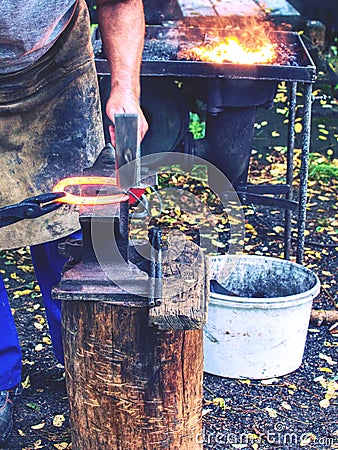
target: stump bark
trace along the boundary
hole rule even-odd
[[[106,302],[84,301],[63,301],[63,335],[67,386],[70,405],[73,450],[158,450],[162,449],[177,450],[196,450],[204,448],[201,442],[202,429],[203,330],[159,330],[148,325],[148,307],[141,302],[138,307],[135,303],[117,305]]]

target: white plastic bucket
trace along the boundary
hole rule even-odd
[[[204,330],[204,349],[205,357],[204,368],[206,372],[225,377],[236,378],[263,379],[285,375],[297,369],[302,361],[313,300],[320,290],[319,278],[310,270],[298,264],[282,259],[251,255],[219,256],[209,258],[210,279],[214,279],[224,288],[232,293],[228,295],[211,292],[207,324]]]

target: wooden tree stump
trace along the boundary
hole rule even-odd
[[[148,308],[145,303],[115,304],[99,301],[68,301],[63,301],[63,333],[67,387],[70,403],[73,450],[158,450],[162,449],[179,450],[196,450],[204,448],[201,442],[202,428],[202,419],[203,337],[202,329],[184,331],[180,330],[162,331],[148,325]]]

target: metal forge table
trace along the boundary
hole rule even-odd
[[[207,99],[224,97],[229,81],[233,84],[253,81],[253,92],[260,90],[263,85],[267,84],[270,94],[273,85],[283,81],[287,83],[289,102],[289,114],[287,148],[286,177],[285,184],[275,185],[252,185],[245,183],[235,187],[243,202],[263,204],[269,206],[280,206],[285,212],[284,254],[286,259],[290,259],[291,241],[291,210],[298,210],[298,228],[296,260],[299,264],[303,261],[308,174],[308,162],[310,142],[312,86],[316,79],[316,68],[298,33],[292,32],[275,32],[275,39],[284,42],[291,47],[295,57],[292,63],[247,65],[230,63],[216,64],[198,61],[177,60],[177,53],[180,48],[190,42],[203,42],[205,34],[211,31],[202,27],[146,26],[145,48],[142,64],[141,73],[142,77],[164,77],[169,80],[183,80],[188,83],[205,82],[206,95]],[[297,202],[293,200],[293,166],[295,139],[295,129],[296,109],[301,105],[297,103],[297,87],[300,82],[303,86],[303,121],[299,194]],[[109,67],[104,57],[96,56],[97,75],[105,76],[109,75]],[[216,145],[218,138],[214,136],[210,141],[211,153],[207,151],[204,156],[206,160],[216,164],[222,170],[212,156],[212,146]],[[217,108],[212,100],[208,108],[214,116],[218,114]],[[261,101],[250,103],[250,107],[261,106],[267,102],[267,98]],[[220,109],[226,110],[229,105],[227,99]],[[218,124],[211,134],[215,134],[222,125]],[[284,198],[271,197],[271,195],[283,195]],[[221,34],[222,30],[216,30]]]

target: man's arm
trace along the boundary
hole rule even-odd
[[[133,114],[137,113],[139,116],[139,142],[143,138],[148,128],[148,126],[140,107],[139,103],[140,99],[140,70],[144,40],[145,24],[142,0],[97,0],[98,23],[106,57],[109,63],[111,74],[111,92],[106,107],[106,112],[109,118],[114,122],[114,114]],[[114,128],[111,127],[110,132],[112,140],[112,144],[115,145],[115,137]]]

